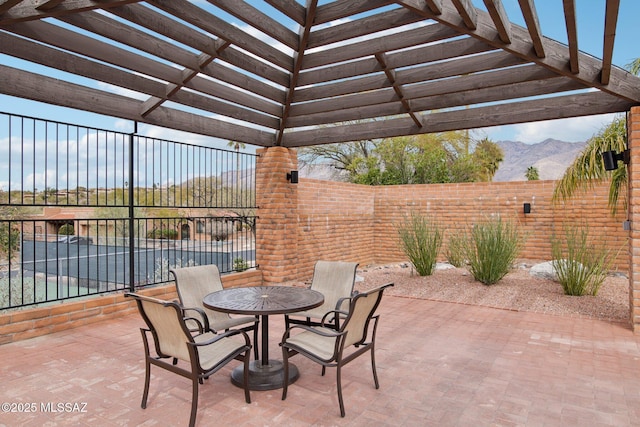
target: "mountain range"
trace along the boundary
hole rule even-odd
[[[547,139],[539,143],[529,144],[517,141],[498,141],[497,144],[503,149],[504,157],[494,177],[493,182],[516,181],[526,181],[526,170],[531,166],[537,167],[540,180],[555,180],[561,178],[567,169],[586,146],[587,142],[569,142],[552,139]],[[315,179],[340,181],[345,180],[336,169],[326,164],[300,166],[300,176]]]
[[[540,180],[555,180],[561,178],[567,169],[586,146],[586,141],[573,143],[552,139],[547,139],[539,143],[531,144],[515,141],[501,141],[497,142],[504,152],[504,157],[494,177],[493,182],[506,181],[521,181],[526,180],[525,174],[530,165],[538,169]]]

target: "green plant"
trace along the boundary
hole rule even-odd
[[[241,272],[247,270],[249,267],[248,263],[242,258],[235,258],[233,262],[233,269],[236,271]]]
[[[610,250],[606,246],[603,239],[590,236],[588,225],[576,225],[564,227],[564,234],[562,238],[553,235],[551,240],[552,248],[553,264],[558,280],[562,286],[565,294],[575,296],[590,295],[595,296],[604,282],[613,258]]]
[[[456,267],[463,267],[466,263],[465,247],[466,241],[466,237],[460,233],[456,235],[450,235],[448,242],[446,252],[447,261],[451,264]]]
[[[443,233],[439,226],[430,218],[412,212],[409,217],[405,217],[403,222],[398,227],[398,231],[401,247],[420,276],[432,275],[435,267],[437,256],[442,244],[443,238]]]
[[[147,238],[152,239],[177,239],[178,235],[177,231],[173,229],[154,229],[152,230],[147,232]]]
[[[472,228],[471,234],[464,245],[464,251],[469,263],[470,270],[476,280],[487,285],[491,285],[497,282],[507,274],[522,247],[523,239],[515,224],[510,221],[504,221],[498,216],[475,224]]]
[[[59,228],[58,233],[60,235],[75,235],[75,233],[74,226],[71,224],[64,224]]]

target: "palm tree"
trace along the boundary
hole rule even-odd
[[[539,180],[539,173],[538,169],[534,166],[529,166],[531,167],[528,167],[526,172],[525,175],[528,181]]]
[[[613,150],[621,152],[627,149],[627,140],[626,117],[618,116],[607,126],[589,140],[586,148],[567,170],[554,189],[553,201],[565,200],[571,197],[577,190],[592,187],[594,182],[599,182],[609,178],[611,179],[609,191],[608,204],[611,214],[615,216],[619,196],[622,190],[626,209],[627,167],[618,168],[611,172],[605,171],[601,155],[603,152]],[[640,75],[640,58],[637,58],[625,66],[634,75]]]
[[[624,116],[618,116],[606,127],[589,139],[587,146],[566,171],[563,177],[556,183],[553,196],[553,201],[570,199],[577,190],[591,188],[595,183],[611,178],[611,184],[609,190],[608,205],[613,216],[616,212],[620,191],[626,189],[627,183],[627,167],[618,168],[611,172],[605,171],[602,159],[602,152],[613,150],[619,152],[626,150],[626,120]],[[622,193],[626,196],[626,191]]]
[[[228,141],[227,147],[233,147],[233,148],[236,152],[236,188],[239,190],[240,186],[240,163],[239,150],[245,148],[245,144],[235,141]],[[238,192],[239,195],[239,191]]]

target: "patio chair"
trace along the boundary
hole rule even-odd
[[[331,261],[324,261],[320,260],[315,263],[314,272],[310,289],[320,292],[324,295],[324,303],[320,306],[310,310],[285,315],[285,325],[287,328],[292,324],[304,324],[308,326],[320,326],[320,321],[327,312],[344,311],[349,309],[342,304],[346,303],[353,295],[353,291],[358,263],[351,262]],[[335,329],[339,329],[339,317],[337,316],[331,320],[332,326],[327,323],[325,326],[333,327]]]
[[[326,367],[337,367],[337,390],[341,416],[345,415],[341,384],[341,373],[342,367],[367,351],[371,351],[371,360],[375,389],[379,388],[374,355],[376,333],[379,315],[375,315],[375,311],[380,303],[384,289],[394,285],[390,283],[366,292],[357,294],[352,298],[349,311],[339,330],[334,330],[325,326],[313,327],[302,325],[294,325],[285,331],[281,344],[283,353],[284,375],[282,400],[286,399],[288,388],[289,358],[297,354],[301,354],[322,366],[322,375],[324,375]],[[324,318],[332,316],[330,311]],[[371,319],[373,323],[370,331]]]
[[[244,361],[244,374],[243,383],[246,403],[250,403],[250,393],[248,385],[249,364],[251,344],[248,336],[244,331],[234,330],[219,334],[208,332],[193,336],[186,324],[182,307],[176,302],[161,300],[132,293],[128,293],[124,295],[135,298],[140,313],[148,328],[141,328],[145,354],[145,382],[141,408],[146,409],[150,380],[150,368],[152,364],[192,380],[192,402],[189,426],[194,426],[197,412],[199,384],[234,359]],[[189,363],[189,369],[180,367],[167,359],[177,359]],[[149,335],[152,337],[156,355],[151,355]]]
[[[258,348],[257,344],[259,317],[255,316],[232,317],[227,313],[219,312],[206,308],[203,304],[203,300],[206,295],[223,289],[222,283],[218,267],[214,264],[210,264],[169,270],[175,280],[178,296],[186,314],[199,319],[200,325],[193,320],[188,320],[187,324],[192,331],[196,331],[202,324],[203,332],[209,332],[228,331],[232,329],[240,329],[246,332],[253,331],[254,357],[258,360]],[[249,324],[246,327],[238,328],[238,326]]]

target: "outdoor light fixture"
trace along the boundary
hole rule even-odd
[[[629,149],[628,149],[616,154],[616,151],[607,151],[602,153],[605,170],[609,171],[614,170],[618,168],[618,161],[623,161],[624,164],[629,164],[630,158],[630,153]]]
[[[523,210],[524,214],[528,214],[531,213],[531,204],[529,203],[524,203],[523,206]]]
[[[288,173],[287,174],[287,180],[291,182],[293,184],[297,184],[298,182],[298,172],[297,170],[293,170]]]

